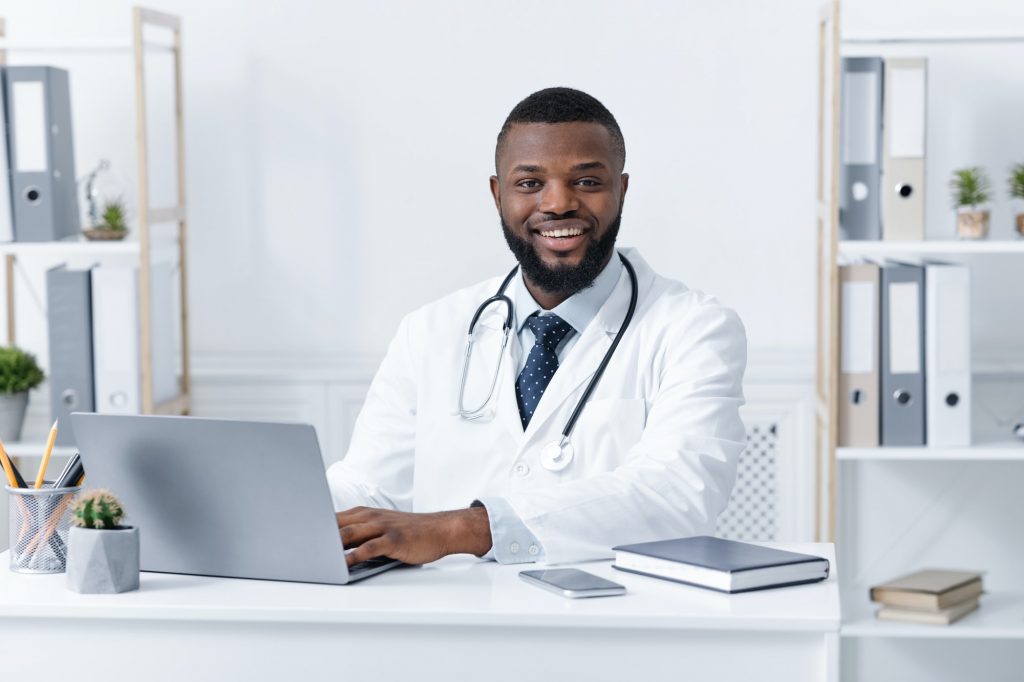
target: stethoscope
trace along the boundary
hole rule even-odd
[[[513,301],[504,293],[518,269],[517,265],[505,278],[496,293],[481,304],[474,313],[468,328],[466,349],[458,396],[458,416],[467,420],[476,420],[487,414],[486,409],[494,396],[507,344],[513,324],[514,312]],[[506,318],[503,324],[503,334],[499,356],[492,382],[486,398],[480,406],[468,411],[464,405],[464,393],[474,342],[474,331],[478,320],[484,311],[495,302],[506,305]],[[571,434],[584,407],[600,380],[634,314],[638,298],[638,283],[635,271],[628,259],[620,253],[620,258],[631,280],[631,296],[629,306],[623,321],[611,344],[562,431],[561,438],[544,446],[541,453],[541,462],[545,469],[555,472],[565,469],[574,458],[574,450],[570,441]]]

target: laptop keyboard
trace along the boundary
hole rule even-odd
[[[397,560],[387,557],[382,556],[380,557],[375,557],[353,565],[348,570],[350,575],[354,575],[392,563],[393,563]]]

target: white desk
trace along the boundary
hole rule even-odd
[[[833,577],[822,583],[731,596],[612,570],[609,561],[580,566],[628,586],[627,596],[570,601],[526,584],[516,575],[524,566],[502,566],[468,557],[450,557],[427,567],[398,569],[346,587],[143,573],[140,591],[118,595],[79,595],[65,589],[64,575],[40,576],[9,573],[7,552],[0,554],[0,645],[5,680],[97,679],[112,680],[360,680],[538,680],[743,680],[837,680],[840,612],[833,546],[826,544],[783,545],[832,560]],[[74,669],[57,672],[68,661]]]

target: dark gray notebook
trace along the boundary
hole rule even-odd
[[[738,592],[820,581],[828,577],[829,561],[825,558],[707,536],[692,537],[620,546],[613,548],[616,553],[615,568],[622,570],[727,592]]]

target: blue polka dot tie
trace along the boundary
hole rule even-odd
[[[529,354],[525,365],[516,382],[516,395],[524,430],[527,426],[542,396],[558,366],[556,348],[565,336],[574,328],[556,315],[548,315],[542,316],[535,314],[527,318],[526,325],[534,333],[535,343]]]

